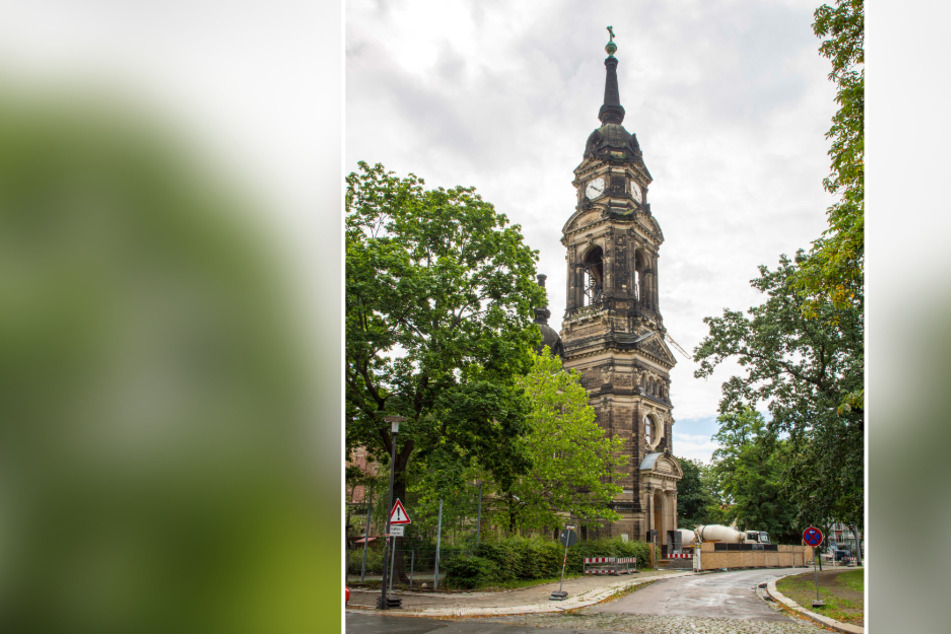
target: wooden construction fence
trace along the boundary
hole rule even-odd
[[[798,567],[805,566],[812,558],[812,547],[806,546],[778,545],[777,550],[772,551],[758,550],[749,550],[733,551],[715,550],[716,543],[703,543],[700,547],[700,570],[740,568],[781,567]]]

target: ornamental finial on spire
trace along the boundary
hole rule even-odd
[[[622,124],[624,116],[624,110],[620,103],[616,68],[619,60],[612,54],[617,50],[617,46],[613,43],[614,34],[612,26],[608,26],[607,29],[611,38],[605,48],[608,53],[608,57],[604,61],[606,69],[606,76],[604,98],[604,103],[599,112],[599,119],[604,124]]]

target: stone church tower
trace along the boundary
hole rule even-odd
[[[663,234],[648,201],[648,188],[652,180],[635,136],[622,127],[625,112],[620,103],[613,33],[610,27],[604,98],[598,117],[602,125],[587,138],[582,163],[575,169],[576,209],[564,226],[562,242],[567,249],[567,302],[562,332],[564,366],[579,371],[600,425],[611,435],[622,436],[629,461],[627,474],[619,483],[624,489],[611,505],[623,518],[596,531],[597,536],[649,540],[649,530],[658,531],[654,539],[661,544],[667,544],[667,531],[677,528],[677,483],[683,472],[672,454],[672,405],[669,398],[669,372],[676,362],[665,342],[665,330],[660,310],[658,263]]]

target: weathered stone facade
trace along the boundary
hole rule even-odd
[[[671,453],[673,420],[669,395],[669,372],[676,362],[665,342],[665,330],[659,306],[659,249],[664,236],[646,198],[651,179],[636,139],[621,126],[625,112],[619,102],[616,69],[618,61],[609,51],[604,104],[599,115],[602,125],[589,136],[582,162],[575,170],[576,209],[564,226],[562,242],[567,250],[567,303],[561,335],[565,367],[579,371],[597,414],[597,421],[608,433],[624,439],[624,451],[629,458],[629,473],[619,482],[624,491],[612,504],[623,519],[597,530],[598,537],[627,535],[630,539],[648,539],[648,530],[658,530],[657,542],[666,544],[666,531],[676,528],[677,482],[682,476],[681,468]]]

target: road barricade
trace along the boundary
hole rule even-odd
[[[637,562],[637,557],[584,557],[584,573],[592,575],[613,575],[626,574],[637,572],[636,566]]]

